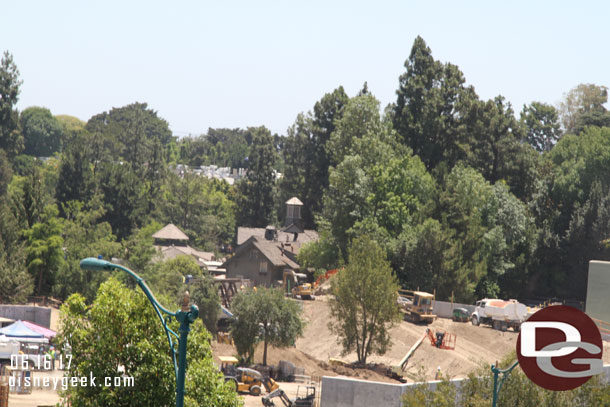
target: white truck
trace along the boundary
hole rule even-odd
[[[521,323],[527,319],[527,307],[516,300],[512,299],[507,301],[498,299],[488,299],[486,298],[476,302],[476,308],[471,317],[471,321],[473,325],[485,324],[490,325],[496,330],[505,331],[509,328],[513,328],[515,332],[519,332]]]
[[[39,340],[36,342],[27,342],[23,343],[13,338],[8,338],[0,335],[0,366],[5,365],[11,365],[16,364],[20,366],[27,362],[29,366],[33,367],[38,366],[42,366],[44,361],[44,356],[43,351],[46,347],[46,340]]]

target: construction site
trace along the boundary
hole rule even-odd
[[[493,364],[514,352],[518,335],[518,329],[503,329],[499,326],[479,324],[474,326],[470,317],[458,321],[448,318],[435,317],[428,323],[408,321],[408,315],[391,329],[392,346],[386,354],[369,356],[367,368],[353,366],[357,359],[355,353],[342,355],[338,339],[328,328],[330,317],[329,295],[317,295],[313,301],[295,299],[302,307],[302,317],[305,322],[304,335],[296,341],[295,347],[286,349],[269,348],[267,358],[268,366],[279,366],[286,363],[292,364],[297,374],[288,382],[277,382],[282,390],[293,400],[310,384],[317,387],[318,395],[320,390],[321,377],[344,377],[382,383],[410,383],[436,380],[439,376],[452,379],[462,378],[482,367]],[[220,365],[221,355],[236,355],[235,348],[230,344],[213,342],[214,360]],[[261,406],[261,397],[242,393],[246,406]],[[604,342],[604,364],[610,363],[610,342]],[[258,346],[254,360],[255,365],[262,362],[262,344]],[[459,304],[451,304],[450,314],[459,308]],[[445,334],[437,344],[438,334]],[[433,311],[436,301],[432,301],[430,307]]]

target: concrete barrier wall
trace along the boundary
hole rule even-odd
[[[477,308],[473,305],[457,303],[453,303],[442,301],[434,301],[434,312],[438,317],[443,318],[452,318],[453,309],[458,308],[463,308],[467,309],[471,313]]]
[[[414,386],[420,385],[421,383],[394,384],[359,380],[343,377],[322,377],[321,407],[369,407],[373,406],[386,407],[402,407],[402,395]],[[604,375],[606,382],[610,382],[610,365],[604,365]],[[450,381],[459,389],[464,381],[469,379],[454,379]],[[440,381],[432,381],[427,383],[429,389],[436,390],[437,386]]]
[[[19,305],[0,305],[0,317],[9,318],[15,320],[25,320],[42,326],[50,329],[51,313],[51,309],[46,307]]]

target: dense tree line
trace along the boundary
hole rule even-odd
[[[351,240],[366,233],[383,249],[402,287],[436,290],[440,297],[469,302],[480,296],[524,297],[555,296],[582,300],[585,296],[587,263],[591,259],[609,259],[610,212],[608,208],[610,185],[605,175],[609,167],[610,112],[606,111],[607,88],[584,83],[567,92],[559,107],[533,101],[518,114],[502,96],[482,101],[456,65],[435,60],[423,38],[417,37],[398,80],[395,102],[383,108],[365,83],[361,91],[350,98],[341,86],[323,96],[309,112],[300,113],[284,137],[259,126],[242,129],[209,129],[206,134],[175,139],[167,122],[145,103],[134,103],[94,115],[86,123],[70,116],[53,116],[45,107],[30,107],[19,113],[16,106],[22,81],[12,56],[6,51],[0,64],[0,294],[17,302],[32,293],[64,298],[76,291],[91,299],[105,276],[92,277],[79,271],[77,261],[89,255],[117,256],[146,272],[155,254],[147,250],[156,227],[172,221],[187,233],[193,246],[216,252],[234,241],[237,225],[262,227],[282,221],[285,200],[295,195],[304,202],[302,214],[305,227],[318,229],[322,238],[302,251],[301,259],[308,267],[329,268],[345,263]],[[172,170],[177,163],[190,166],[213,165],[246,169],[246,176],[234,185]]]

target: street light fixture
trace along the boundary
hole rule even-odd
[[[136,280],[137,284],[144,292],[146,296],[151,303],[165,330],[173,360],[176,382],[176,407],[183,407],[184,403],[184,393],[186,362],[187,340],[190,329],[190,324],[193,323],[198,316],[199,311],[196,305],[189,305],[190,299],[188,291],[185,292],[181,309],[175,312],[172,312],[163,307],[156,299],[143,279],[134,272],[126,267],[96,258],[85,258],[80,263],[81,269],[91,271],[109,271],[117,269],[123,270]],[[180,324],[179,330],[180,336],[167,326],[173,316]],[[175,348],[175,342],[172,338],[172,334],[178,341],[178,352]],[[164,318],[162,313],[167,314]]]
[[[504,382],[512,371],[518,364],[518,359],[510,367],[506,369],[499,369],[496,365],[492,365],[491,369],[494,376],[493,381],[492,407],[496,407],[497,405],[499,391],[500,391]],[[503,376],[499,377],[500,373]]]

